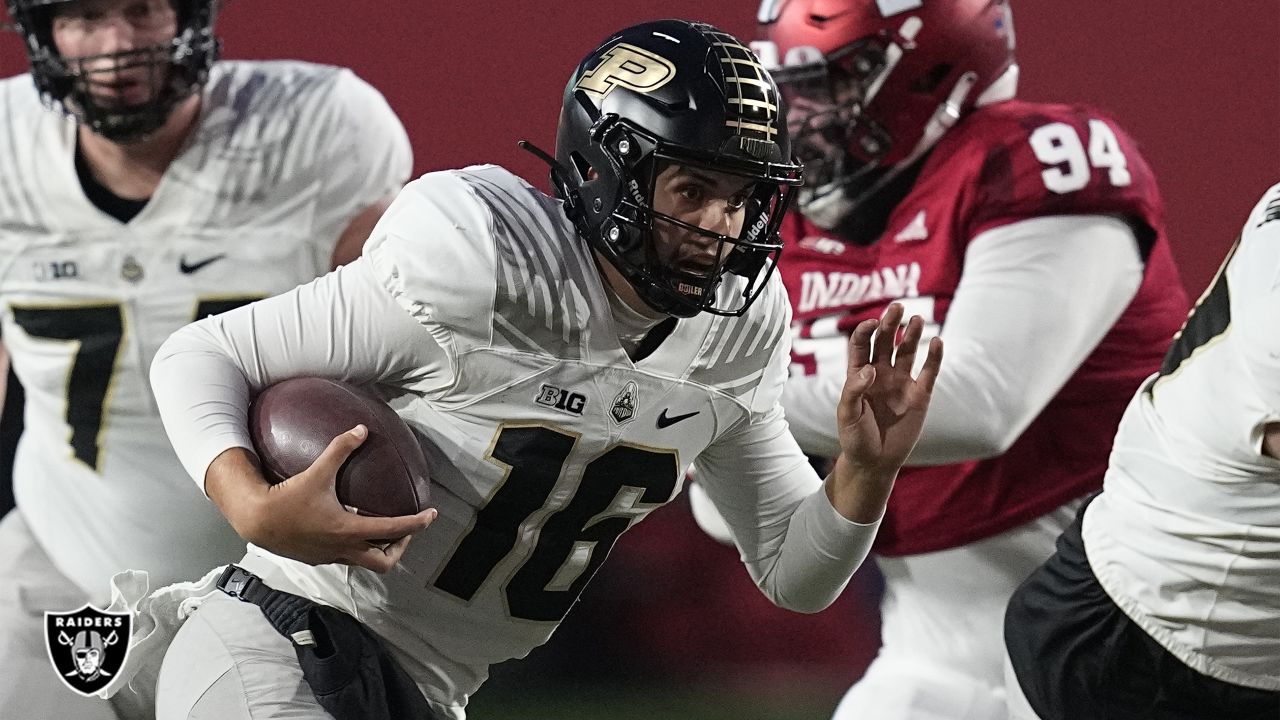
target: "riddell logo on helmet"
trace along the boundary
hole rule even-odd
[[[633,201],[640,207],[645,207],[647,204],[643,194],[636,179],[630,177],[628,184],[628,188],[632,196]]]
[[[665,58],[649,51],[626,43],[620,43],[607,51],[597,66],[583,74],[574,89],[586,91],[598,102],[619,86],[641,93],[652,93],[665,85],[675,77],[676,71],[674,64]]]
[[[123,665],[128,654],[132,618],[130,614],[106,612],[87,604],[78,610],[64,613],[45,612],[46,647],[51,664],[65,685],[71,690],[88,698],[105,688],[112,681]]]
[[[769,218],[767,213],[762,212],[753,224],[744,237],[749,242],[758,242],[760,233],[764,230],[768,222]]]

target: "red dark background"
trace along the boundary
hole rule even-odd
[[[1208,281],[1255,199],[1276,179],[1280,154],[1280,3],[1275,0],[1123,0],[1013,0],[1024,99],[1087,102],[1109,111],[1141,144],[1164,189],[1172,241],[1189,289],[1196,295]],[[612,30],[641,20],[677,16],[705,20],[744,37],[753,33],[756,3],[751,0],[670,1],[564,0],[557,2],[439,2],[431,0],[229,0],[220,24],[229,58],[296,58],[347,65],[381,89],[402,118],[414,143],[418,172],[480,162],[500,163],[542,182],[543,168],[514,144],[524,137],[551,148],[562,85],[579,58]],[[0,37],[0,77],[26,69],[17,36]]]
[[[1249,208],[1280,173],[1280,0],[1071,0],[1013,0],[1024,99],[1086,102],[1108,111],[1136,138],[1157,174],[1166,200],[1170,236],[1189,291],[1198,296],[1238,231]],[[750,0],[704,0],[698,3],[565,0],[558,2],[437,2],[429,0],[230,0],[220,23],[229,58],[295,58],[347,65],[383,91],[407,127],[415,149],[417,173],[484,161],[506,165],[545,187],[543,166],[515,146],[523,137],[551,149],[563,82],[578,59],[611,31],[640,20],[676,16],[705,20],[746,38],[753,32],[756,4]],[[859,577],[836,607],[814,617],[773,610],[751,586],[733,553],[698,534],[682,502],[661,511],[622,541],[557,637],[517,671],[549,678],[579,676],[586,670],[607,677],[703,677],[731,684],[825,682],[836,689],[855,678],[876,648],[875,577]],[[0,36],[0,77],[26,70],[17,36]]]

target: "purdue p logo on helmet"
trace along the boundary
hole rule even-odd
[[[584,73],[578,82],[575,89],[586,92],[598,99],[603,99],[618,85],[636,92],[647,93],[659,89],[675,76],[675,67],[670,61],[656,54],[626,43],[619,43],[608,50],[595,68]]]
[[[553,171],[553,184],[579,234],[608,262],[620,272],[649,306],[671,316],[688,317],[700,312],[727,315],[742,315],[763,289],[782,247],[777,231],[802,171],[793,159],[779,94],[770,75],[749,48],[732,36],[706,24],[665,19],[630,27],[611,36],[585,57],[568,82],[562,102]],[[730,236],[695,227],[654,209],[656,176],[672,164],[732,175],[748,187],[742,229]],[[724,250],[715,266],[702,274],[684,272],[657,259],[652,242],[656,227],[679,228],[679,232],[697,234]]]

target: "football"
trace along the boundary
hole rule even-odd
[[[288,379],[265,388],[250,404],[249,430],[267,480],[274,484],[302,472],[316,460],[335,437],[362,423],[369,429],[367,437],[342,466],[337,474],[336,493],[340,503],[359,514],[373,516],[396,516],[414,514],[428,508],[430,499],[427,462],[415,435],[392,408],[369,391],[351,384],[323,378],[305,377]]]

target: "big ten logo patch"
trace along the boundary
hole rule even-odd
[[[37,262],[33,264],[33,275],[37,281],[44,281],[74,279],[79,278],[79,270],[76,261],[50,261],[46,262]]]
[[[51,663],[66,686],[78,694],[89,697],[106,687],[123,665],[128,654],[132,619],[128,613],[111,613],[86,605],[78,610],[64,613],[45,612],[46,646]]]
[[[620,43],[606,52],[597,66],[583,74],[574,89],[587,92],[596,101],[601,100],[619,86],[641,93],[652,93],[668,83],[676,74],[675,65],[668,60],[650,51],[625,43]]]
[[[560,411],[577,416],[581,416],[585,408],[586,398],[583,394],[543,383],[540,388],[535,400],[538,404],[553,408]]]

